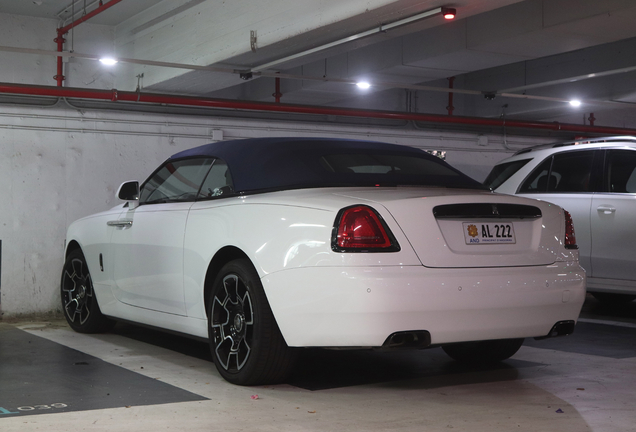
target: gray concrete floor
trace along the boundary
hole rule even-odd
[[[27,347],[21,365],[0,364],[0,431],[215,431],[502,431],[615,432],[636,431],[636,302],[620,308],[607,308],[588,297],[578,328],[573,336],[545,341],[528,341],[513,358],[497,366],[484,369],[459,366],[438,349],[392,353],[308,350],[303,354],[299,368],[288,384],[246,388],[231,385],[221,379],[209,359],[206,344],[120,324],[113,333],[89,336],[72,332],[63,321],[0,323],[0,358],[10,358],[16,344]],[[8,344],[9,334],[14,345]]]

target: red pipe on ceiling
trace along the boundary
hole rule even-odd
[[[280,98],[284,95],[281,93],[280,86],[280,77],[276,77],[275,80],[275,92],[271,95],[275,98],[275,102],[277,103],[280,103]]]
[[[63,58],[59,56],[57,58],[57,67],[56,74],[54,78],[57,82],[57,87],[62,87],[62,83],[65,78],[63,74]],[[58,28],[58,36],[54,40],[57,44],[57,52],[63,52],[63,48],[65,40],[67,40],[63,37]]]
[[[448,112],[448,115],[452,117],[454,109],[453,102],[453,92],[449,92],[448,100],[449,100],[447,108]],[[456,77],[453,76],[448,78],[449,84],[449,89],[453,89],[453,87],[454,81]]]
[[[57,51],[62,53],[65,40],[64,35],[68,33],[71,29],[104,11],[122,1],[123,0],[112,0],[105,4],[100,1],[100,6],[94,10],[78,19],[63,27],[57,29],[57,36],[54,40],[57,44]],[[65,78],[63,74],[63,59],[59,55],[57,58],[57,74],[53,77],[57,82],[57,87],[62,87],[62,83]]]
[[[107,3],[102,5],[100,1],[100,6],[94,10],[78,19],[72,22],[66,26],[58,29],[58,33],[65,34],[73,28],[82,23],[99,14],[120,2],[124,0],[111,0]]]
[[[64,88],[48,86],[21,85],[9,83],[0,83],[0,94],[12,94],[59,97],[108,101],[140,102],[149,104],[186,106],[253,111],[281,112],[299,114],[329,115],[353,117],[387,119],[462,125],[536,129],[585,134],[624,135],[636,135],[636,129],[580,125],[554,122],[532,122],[495,118],[483,118],[385,111],[366,110],[272,103],[228,100],[163,94],[112,90],[90,90],[74,88]]]

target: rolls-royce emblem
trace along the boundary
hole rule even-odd
[[[492,204],[492,215],[495,216],[499,216],[499,212],[496,204]]]

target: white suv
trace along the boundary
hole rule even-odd
[[[483,183],[496,192],[524,196],[554,203],[568,210],[572,215],[578,245],[580,249],[580,264],[587,270],[587,290],[601,301],[612,302],[632,301],[636,296],[636,137],[622,136],[579,140],[535,147],[519,151],[513,156],[498,163]]]

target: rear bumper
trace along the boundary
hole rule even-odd
[[[458,269],[432,269],[419,266],[389,267],[319,267],[290,269],[265,276],[262,280],[270,304],[285,339],[290,346],[361,347],[380,347],[393,332],[424,330],[430,332],[432,344],[438,344],[477,340],[547,336],[557,321],[577,320],[585,297],[585,272],[577,262],[562,262],[547,266]]]

